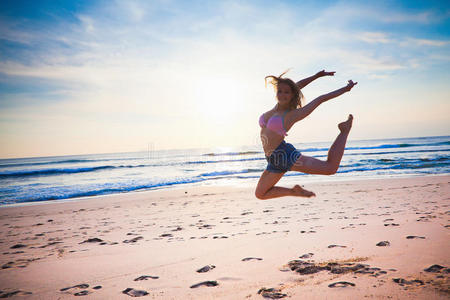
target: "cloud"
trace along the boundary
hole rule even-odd
[[[86,15],[80,14],[76,16],[77,17],[81,24],[82,28],[84,28],[85,32],[89,34],[93,34],[95,31],[94,22],[93,18],[90,17]]]
[[[389,44],[395,41],[388,32],[374,31],[365,31],[361,32],[347,26],[352,17],[375,19],[382,15],[392,22],[401,21],[428,20],[430,13],[408,14],[347,4],[340,2],[325,9],[309,22],[298,20],[294,11],[281,4],[273,9],[230,1],[208,9],[216,13],[211,15],[188,11],[183,11],[184,7],[178,7],[175,2],[165,1],[156,4],[134,1],[116,1],[106,6],[96,6],[93,10],[76,14],[80,23],[62,23],[61,29],[38,34],[33,42],[40,40],[48,47],[36,52],[31,63],[4,61],[2,67],[4,74],[20,76],[42,77],[57,80],[73,80],[97,84],[115,79],[126,80],[126,76],[116,74],[125,72],[130,82],[147,73],[160,72],[165,64],[168,68],[185,63],[186,68],[202,68],[202,61],[214,61],[220,69],[220,60],[228,64],[235,60],[237,66],[255,61],[254,68],[262,61],[297,61],[297,68],[316,64],[322,59],[330,61],[338,61],[343,64],[352,63],[351,56],[364,57],[368,55],[378,61],[390,61],[394,67],[383,65],[377,69],[398,69],[401,63],[396,63],[394,54],[388,55],[379,50],[377,44]],[[447,42],[411,38],[406,41],[419,46],[445,46]],[[8,36],[27,36],[27,32],[17,30],[8,32]],[[357,40],[373,45],[372,48],[356,44]],[[352,55],[342,55],[345,51],[349,51]],[[330,19],[334,23],[334,27],[329,26]],[[406,38],[397,36],[398,41]],[[360,66],[372,65],[365,63]],[[107,18],[105,12],[110,12]],[[141,76],[134,76],[135,72]],[[281,56],[287,56],[284,60]],[[157,15],[164,12],[162,16]]]
[[[409,37],[408,36],[404,37],[391,38],[390,36],[391,34],[387,32],[362,32],[358,35],[358,39],[371,44],[378,44],[376,43],[385,44],[394,44],[399,45],[404,47],[415,46],[426,46],[441,47],[449,45],[450,41],[446,40],[438,40],[428,39]]]
[[[32,33],[27,31],[21,30],[16,28],[20,23],[20,21],[7,18],[0,18],[0,39],[11,42],[18,43],[26,45],[31,45],[31,43],[34,39]]]
[[[358,35],[358,39],[360,39],[365,42],[373,44],[380,43],[385,44],[390,43],[393,41],[392,40],[388,38],[388,34],[383,32],[363,32]]]
[[[130,1],[118,1],[114,2],[116,3],[118,9],[122,9],[123,8],[133,22],[138,22],[142,21],[149,10],[149,6],[145,7],[141,6],[142,2]]]
[[[428,24],[432,23],[436,20],[436,16],[433,12],[429,11],[422,12],[418,13],[404,13],[400,12],[382,11],[384,12],[378,11],[377,15],[382,22],[391,23],[409,23]]]
[[[425,39],[411,38],[407,38],[404,43],[404,44],[408,45],[412,44],[418,46],[424,46],[441,47],[445,46],[450,45],[450,41],[438,40]]]
[[[360,70],[364,70],[368,74],[375,76],[375,75],[379,77],[382,75],[378,74],[371,74],[376,73],[382,71],[393,71],[405,69],[408,65],[400,63],[394,59],[390,59],[386,57],[380,58],[376,58],[364,56],[361,56],[354,60],[357,61],[353,63],[352,66]]]

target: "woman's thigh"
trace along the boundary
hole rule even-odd
[[[284,174],[285,173],[280,173],[270,172],[266,170],[262,173],[262,174],[257,185],[255,193],[258,197],[258,195],[263,195],[279,181]]]
[[[296,171],[305,173],[310,174],[314,174],[329,175],[335,173],[335,170],[333,173],[332,167],[327,161],[323,161],[315,158],[304,155],[301,155],[292,166],[291,171]]]

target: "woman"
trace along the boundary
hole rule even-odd
[[[327,72],[323,70],[312,76],[295,83],[290,79],[282,77],[286,72],[278,76],[268,76],[264,79],[271,78],[276,91],[277,103],[275,107],[261,115],[259,121],[261,128],[261,138],[268,165],[266,169],[261,176],[255,191],[255,196],[262,200],[285,196],[293,196],[310,197],[316,195],[312,192],[304,189],[297,184],[292,188],[279,187],[275,185],[287,171],[296,171],[311,174],[331,175],[336,173],[343,155],[348,135],[352,126],[353,116],[350,114],[347,120],[338,125],[340,133],[329,150],[327,160],[325,161],[303,155],[290,144],[285,142],[284,138],[295,123],[305,118],[321,104],[331,99],[350,91],[358,83],[349,80],[347,85],[342,88],[318,97],[302,107],[301,101],[303,97],[301,89],[319,77],[328,76],[333,76],[335,72]]]

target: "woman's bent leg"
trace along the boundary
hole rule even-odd
[[[276,173],[265,170],[261,176],[255,191],[255,196],[259,199],[263,200],[280,197],[287,196],[294,196],[307,197],[316,196],[313,192],[308,191],[297,185],[292,188],[288,188],[276,186],[275,185],[281,178],[285,173]]]
[[[255,196],[259,199],[263,200],[273,198],[291,195],[292,194],[292,190],[288,188],[280,187],[276,187],[275,184],[280,180],[284,173],[276,173],[265,170],[262,174],[260,178],[257,186],[255,192]]]

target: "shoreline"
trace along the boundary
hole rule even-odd
[[[450,255],[448,249],[450,193],[450,175],[308,183],[306,187],[316,192],[317,198],[286,197],[268,200],[257,200],[251,187],[197,186],[91,197],[84,201],[57,202],[0,209],[0,266],[0,296],[10,293],[14,299],[72,299],[76,293],[87,294],[89,299],[130,299],[123,291],[130,289],[145,291],[153,299],[263,299],[264,288],[272,288],[292,299],[361,299],[367,297],[386,299],[448,299],[450,292]],[[192,286],[206,281],[217,282],[217,286]],[[424,271],[434,265],[442,266],[432,272]],[[210,271],[200,273],[196,271],[210,265]],[[376,245],[388,241],[384,247]]]
[[[0,198],[0,207],[10,204],[49,201],[63,201],[108,195],[112,193],[120,194],[161,189],[169,189],[179,186],[183,188],[187,185],[215,185],[256,186],[259,177],[266,166],[265,158],[261,154],[260,144],[252,146],[243,146],[235,148],[211,149],[207,153],[195,150],[189,151],[179,150],[152,156],[140,155],[133,153],[116,153],[47,158],[49,159],[20,159],[2,162],[0,177],[4,184]],[[352,140],[347,141],[345,154],[342,159],[338,173],[331,176],[310,175],[297,172],[287,172],[282,180],[305,184],[312,182],[339,181],[363,178],[367,179],[376,178],[403,177],[440,174],[450,175],[448,155],[449,136],[385,139],[364,141]],[[326,159],[330,144],[310,142],[299,144],[297,148],[304,154],[321,159]]]
[[[78,197],[60,199],[37,201],[32,201],[7,204],[0,204],[0,210],[4,208],[54,204],[59,203],[67,203],[81,201],[85,201],[105,197],[132,195],[136,193],[146,193],[158,191],[168,191],[180,189],[186,189],[208,187],[226,188],[228,187],[247,188],[256,187],[257,181],[250,183],[250,179],[243,179],[246,181],[237,183],[236,181],[228,184],[213,182],[209,183],[205,182],[176,184],[178,185],[171,185],[148,189],[118,193]],[[337,182],[357,181],[398,179],[423,177],[450,176],[449,172],[441,174],[414,174],[384,175],[380,178],[377,176],[360,176],[362,177],[354,176],[349,177],[327,176],[323,176],[319,177],[325,179],[308,180],[301,182],[295,182],[295,184],[315,184]],[[294,179],[302,179],[302,177],[298,177],[295,175],[288,175],[283,177],[281,182],[285,181],[284,184],[294,184]],[[321,175],[313,175],[317,177]]]

